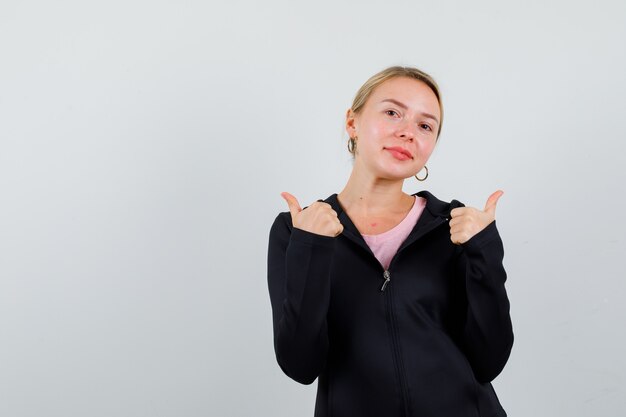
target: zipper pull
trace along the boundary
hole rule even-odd
[[[383,284],[381,288],[381,292],[383,292],[390,281],[390,272],[387,270],[385,270],[383,274],[385,281]]]

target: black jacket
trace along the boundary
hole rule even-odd
[[[293,228],[289,211],[279,213],[270,229],[268,253],[268,281],[273,317],[274,347],[278,363],[286,375],[303,384],[309,384],[319,377],[315,411],[315,417],[393,417],[397,416],[492,417],[505,415],[490,382],[500,373],[508,359],[514,341],[505,286],[506,274],[502,264],[503,246],[494,221],[462,245],[451,243],[449,228],[450,210],[464,205],[458,201],[442,202],[426,190],[415,194],[427,199],[426,206],[414,228],[403,243],[385,271],[333,194],[324,200],[336,211],[345,230],[335,238]]]

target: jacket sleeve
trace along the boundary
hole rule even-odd
[[[479,382],[483,383],[492,381],[501,372],[509,357],[513,342],[513,335],[509,300],[504,286],[507,276],[502,263],[504,252],[503,245],[494,220],[485,228],[461,245],[461,251],[458,264],[460,276],[465,280],[467,303],[465,322],[461,331],[461,344]]]
[[[319,375],[325,364],[328,350],[327,315],[330,299],[330,273],[336,238],[313,233],[292,226],[290,212],[283,212],[277,216],[270,230],[268,252],[268,282],[273,319],[274,347],[278,364],[286,375],[303,384],[311,384]]]

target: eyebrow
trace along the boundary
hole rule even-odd
[[[388,98],[390,99],[385,99],[380,102],[390,102],[397,105],[405,110],[409,109],[406,105],[394,99]],[[439,122],[437,118],[433,115],[425,112],[420,112],[420,114],[428,118],[432,119],[439,124]]]

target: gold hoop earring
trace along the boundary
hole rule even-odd
[[[424,169],[426,170],[426,174],[423,178],[419,178],[416,173],[415,176],[415,177],[418,181],[422,181],[426,180],[429,174],[428,169],[426,165],[424,165]]]
[[[348,149],[351,154],[354,154],[356,147],[356,141],[357,137],[356,136],[353,138],[349,138],[348,143]]]

